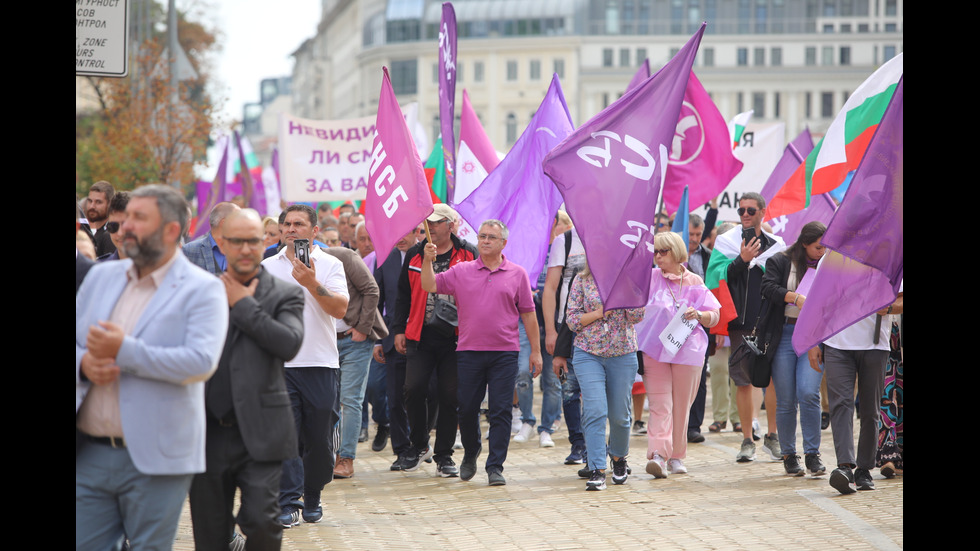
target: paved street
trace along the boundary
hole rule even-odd
[[[358,445],[354,478],[331,482],[323,492],[325,520],[317,524],[303,524],[285,531],[283,550],[454,550],[705,549],[901,549],[903,545],[903,477],[887,480],[874,471],[877,490],[842,496],[828,485],[828,477],[786,477],[781,462],[770,462],[759,444],[758,461],[742,465],[734,461],[742,438],[727,429],[721,433],[707,433],[708,420],[704,427],[707,442],[690,446],[686,463],[691,473],[657,480],[644,472],[646,437],[631,437],[633,474],[625,485],[617,486],[609,478],[607,491],[585,492],[585,481],[575,475],[579,467],[562,464],[569,448],[564,426],[555,435],[556,448],[540,449],[536,438],[522,445],[512,442],[505,467],[506,487],[489,487],[481,467],[471,482],[436,477],[434,464],[424,464],[414,473],[390,472],[391,448],[372,453],[369,442]],[[194,549],[188,510],[186,505],[174,549]],[[829,472],[835,465],[830,428],[822,433],[822,455]],[[457,450],[457,464],[463,454]]]

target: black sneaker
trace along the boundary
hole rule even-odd
[[[427,446],[425,449],[419,452],[406,455],[402,463],[404,471],[411,472],[417,470],[421,462],[428,459],[431,459],[433,452],[431,446]]]
[[[831,418],[829,412],[821,412],[821,430],[825,430],[829,427],[831,422]]]
[[[792,455],[787,455],[783,460],[784,469],[787,475],[794,476],[802,476],[805,474],[803,469],[800,465],[800,457],[794,454]]]
[[[404,468],[404,464],[405,454],[399,454],[396,458],[396,460],[391,464],[390,469],[392,471],[402,471]]]
[[[625,456],[617,460],[612,460],[613,472],[612,479],[614,483],[618,485],[626,483],[628,477],[631,473],[631,469],[627,463],[626,457]]]
[[[822,462],[818,453],[809,453],[805,455],[805,463],[806,469],[811,476],[820,476],[826,473],[826,468]]]
[[[854,481],[858,490],[874,490],[875,488],[871,473],[866,469],[857,468],[854,472]]]
[[[851,494],[856,492],[854,476],[850,467],[844,466],[840,466],[831,473],[829,480],[830,485],[842,494]]]
[[[451,458],[446,457],[436,459],[435,461],[437,465],[437,474],[441,477],[456,477],[459,475],[459,471],[454,462]]]
[[[591,477],[593,473],[593,470],[588,468],[588,466],[587,466],[580,469],[579,469],[577,473],[579,478],[583,478],[587,479]]]
[[[604,472],[598,469],[596,469],[590,472],[589,479],[586,484],[586,490],[591,491],[598,491],[606,489],[606,477]]]
[[[288,505],[282,509],[282,512],[277,519],[284,529],[287,529],[300,524],[300,511],[294,506]]]
[[[585,463],[585,451],[584,447],[577,446],[573,445],[571,449],[571,453],[565,458],[564,464],[569,465],[574,465],[581,464]]]
[[[390,429],[389,426],[379,425],[374,439],[372,443],[372,451],[379,452],[383,450],[387,445],[390,433]]]

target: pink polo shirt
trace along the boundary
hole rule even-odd
[[[436,275],[437,293],[454,295],[458,307],[459,333],[457,350],[480,351],[520,351],[518,328],[520,314],[535,311],[529,278],[524,268],[504,258],[501,264],[493,272],[484,265],[481,258],[457,264],[447,271]]]

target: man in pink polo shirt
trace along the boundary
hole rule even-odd
[[[518,320],[522,320],[532,347],[529,369],[534,377],[540,374],[542,365],[538,327],[529,278],[524,268],[506,259],[501,252],[507,244],[508,229],[500,220],[487,220],[480,225],[478,238],[479,259],[458,264],[445,272],[435,275],[432,264],[436,256],[436,247],[432,244],[426,245],[421,277],[422,288],[428,292],[454,295],[458,306],[459,334],[457,349],[458,383],[458,414],[464,457],[460,469],[460,479],[469,481],[476,473],[476,462],[482,450],[479,422],[479,411],[484,394],[487,390],[490,426],[489,441],[490,448],[485,467],[490,485],[505,485],[506,481],[502,473],[510,439],[511,411],[517,371],[515,367],[519,352]]]

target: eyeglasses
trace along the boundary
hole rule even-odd
[[[256,247],[260,245],[263,241],[263,239],[258,237],[252,238],[247,238],[224,237],[223,240],[231,246],[235,248],[241,248],[245,244],[247,244],[251,247]]]
[[[751,216],[755,216],[759,209],[752,207],[741,207],[737,209],[738,216],[742,216],[747,212]]]
[[[671,249],[667,248],[665,249],[655,249],[654,251],[655,255],[665,256],[671,253]]]
[[[116,233],[120,228],[120,223],[115,221],[111,221],[106,223],[106,231],[111,234]]]
[[[449,218],[442,218],[442,219],[435,221],[428,221],[429,225],[438,224],[443,223],[449,221]],[[421,230],[424,232],[424,229]]]
[[[497,240],[502,239],[502,237],[494,235],[481,233],[477,236],[479,240],[487,240],[492,242]]]

